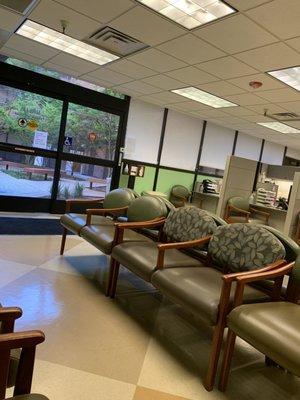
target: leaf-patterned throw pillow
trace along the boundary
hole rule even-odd
[[[282,243],[271,233],[264,228],[253,224],[237,223],[218,227],[211,240],[208,247],[208,251],[214,263],[221,267],[227,267],[233,272],[245,271],[259,269],[280,259],[285,259],[285,249]]]
[[[166,235],[168,241],[177,242],[189,241],[192,240],[199,239],[208,235],[211,235],[217,229],[217,225],[211,215],[210,215],[205,211],[198,208],[194,206],[186,206],[179,208],[175,209],[169,213],[164,225],[164,232]]]

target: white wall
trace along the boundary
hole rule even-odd
[[[273,165],[282,165],[283,157],[284,155],[284,151],[285,147],[281,145],[273,143],[266,141],[264,145],[264,147],[261,162]]]
[[[300,160],[300,150],[294,149],[292,149],[288,147],[287,149],[286,156],[289,157],[293,158],[297,160]]]
[[[238,135],[235,152],[235,156],[246,158],[253,160],[258,161],[259,159],[261,148],[262,140],[253,136],[242,133],[239,133]]]
[[[156,163],[163,119],[164,110],[160,107],[136,100],[131,100],[128,118],[124,157],[128,159],[136,160],[151,163]]]
[[[169,109],[165,133],[164,143],[161,160],[161,165],[166,166],[194,171],[196,165],[201,136],[202,132],[203,122],[202,120],[185,115]]]
[[[227,157],[232,154],[233,145],[235,133],[233,130],[213,124],[208,121],[206,128],[205,136],[203,144],[202,152],[200,161],[200,165],[203,166],[219,169],[225,169]]]

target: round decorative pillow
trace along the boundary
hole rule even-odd
[[[221,267],[225,267],[234,272],[254,270],[262,268],[280,259],[285,259],[285,249],[282,243],[270,232],[266,229],[260,226],[253,224],[237,223],[218,227],[209,243],[208,252],[214,263]]]
[[[164,233],[166,234],[168,241],[179,242],[188,241],[202,238],[213,233],[217,229],[217,225],[212,217],[205,211],[198,208],[194,206],[186,206],[176,209],[172,210],[169,214],[165,222],[164,227]]]

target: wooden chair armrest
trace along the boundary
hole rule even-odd
[[[257,209],[256,209],[252,207],[250,207],[250,211],[253,213],[264,216],[265,218],[266,223],[267,223],[269,219],[271,214],[267,212]]]
[[[11,350],[26,347],[31,347],[36,346],[41,343],[45,341],[45,336],[43,332],[38,330],[31,330],[33,331],[28,331],[8,333],[2,334],[0,336],[0,350],[7,349]]]
[[[71,211],[71,206],[75,204],[79,205],[82,204],[95,204],[99,203],[99,204],[103,203],[103,199],[67,199],[65,200],[66,204],[65,211],[66,213]]]
[[[0,310],[0,321],[2,322],[8,320],[14,320],[20,318],[22,315],[22,309],[18,307],[1,307]]]
[[[124,207],[115,208],[105,209],[87,209],[86,212],[87,215],[86,220],[86,224],[89,225],[91,224],[91,219],[93,215],[100,215],[113,214],[117,214],[121,212],[126,212],[128,208],[128,206]]]
[[[271,264],[270,264],[263,268],[249,271],[240,272],[234,273],[230,273],[222,276],[222,279],[225,281],[234,281],[238,279],[239,277],[250,276],[258,273],[259,272],[260,273],[268,271],[281,267],[281,266],[286,264],[286,261],[284,260],[278,260]]]
[[[164,259],[165,251],[171,249],[176,249],[189,248],[197,246],[203,245],[209,242],[211,238],[211,235],[210,235],[203,238],[189,241],[182,242],[168,243],[162,243],[157,245],[158,250],[157,263],[156,268],[159,269],[163,269],[164,263]]]
[[[22,309],[18,307],[1,307],[0,310],[1,333],[2,334],[13,332],[15,320],[21,317],[22,315]]]
[[[117,229],[121,230],[128,229],[132,229],[151,228],[163,225],[165,221],[165,217],[160,217],[162,218],[156,218],[152,220],[137,222],[125,222],[117,223],[116,225]]]
[[[234,300],[234,308],[242,304],[243,300],[244,289],[245,285],[250,283],[257,282],[263,280],[275,280],[275,289],[273,298],[276,299],[280,298],[279,294],[281,289],[284,276],[291,272],[296,262],[288,263],[284,262],[277,268],[273,268],[272,270],[261,272],[263,270],[256,271],[256,273],[246,275],[242,276],[236,278],[237,284]]]

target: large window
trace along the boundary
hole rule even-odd
[[[0,142],[12,144],[39,148],[51,150],[57,150],[62,108],[62,101],[37,94],[13,88],[8,86],[0,85]]]
[[[55,160],[45,157],[0,151],[0,196],[7,196],[33,197],[37,198],[51,198],[54,174]]]
[[[112,168],[98,165],[87,164],[70,161],[62,161],[61,172],[58,188],[58,199],[79,198],[104,198],[106,194],[110,189],[112,170]]]
[[[65,152],[97,158],[112,160],[114,159],[117,138],[119,127],[119,116],[105,112],[75,104],[69,103],[66,127],[64,150]]]

